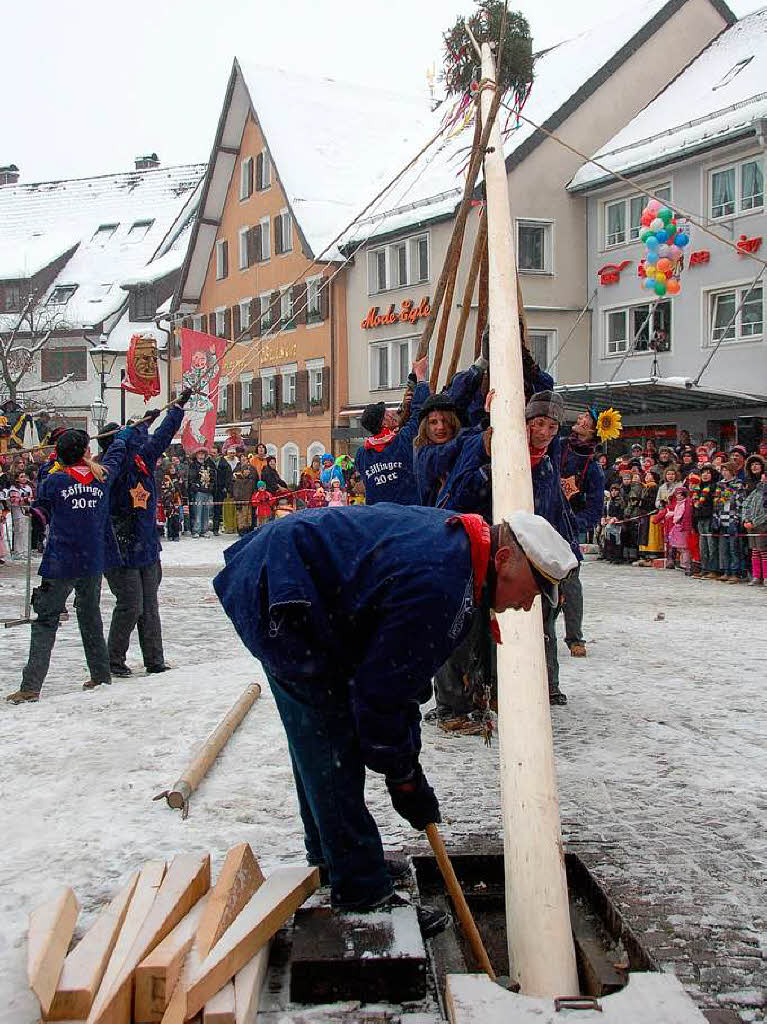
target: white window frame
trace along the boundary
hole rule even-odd
[[[248,164],[254,169],[254,161],[252,156],[246,158],[241,162],[240,173],[240,201],[245,201],[251,197],[252,192],[248,192]],[[255,187],[254,173],[253,171],[253,183]]]
[[[263,191],[271,187],[271,163],[268,150],[264,148],[261,152],[262,158],[262,178],[258,185],[259,191]]]
[[[425,284],[430,280],[431,272],[431,255],[430,234],[427,232],[422,232],[407,239],[408,247],[408,284]],[[413,252],[417,253],[420,243],[423,239],[426,243],[426,276],[422,278],[417,271],[419,259]]]
[[[673,195],[672,180],[667,180],[649,187],[647,193],[640,193],[636,192],[626,195],[615,196],[604,200],[601,205],[602,231],[602,251],[610,250],[633,244],[639,241],[639,233],[641,229],[641,223],[632,226],[631,211],[631,205],[633,200],[640,200],[640,219],[642,209],[646,206],[650,193],[656,195],[664,190],[668,190],[667,204],[671,206]],[[621,241],[610,242],[608,238],[608,209],[613,205],[623,204],[623,211],[625,230],[625,238]]]
[[[404,383],[399,381],[399,346],[408,341],[410,348],[409,368],[415,360],[420,339],[420,335],[393,338],[378,342],[371,342],[368,347],[368,362],[370,391],[388,391],[397,390],[403,387]],[[387,349],[387,380],[382,384],[379,375],[379,351],[383,348]]]
[[[276,446],[274,443],[268,442],[266,445],[267,454],[267,458],[272,457],[278,458],[278,451]]]
[[[550,370],[548,367],[555,355],[557,350],[558,340],[558,332],[556,328],[540,327],[528,325],[527,332],[529,341],[536,336],[545,337],[545,358],[542,360],[536,358],[540,368],[548,373],[556,380],[556,362]]]
[[[380,294],[389,290],[390,280],[389,261],[388,246],[383,246],[368,250],[368,294],[372,295]],[[382,255],[384,262],[384,284],[380,287],[379,268],[378,260]]]
[[[521,218],[516,221],[517,258],[519,263],[520,243],[520,230],[524,227],[542,228],[544,233],[543,256],[543,268],[524,268],[519,264],[519,273],[546,276],[552,276],[554,271],[553,260],[553,221],[549,219],[535,218]]]
[[[228,388],[229,382],[228,377],[220,376],[218,383],[217,408],[217,413],[226,416],[229,414],[227,406]]]
[[[224,337],[226,307],[219,307],[214,310],[215,324],[215,335],[218,337]]]
[[[307,465],[311,465],[312,459],[316,456],[320,456],[325,453],[326,447],[321,441],[312,441],[306,451],[307,461]]]
[[[295,442],[289,441],[284,444],[281,451],[281,476],[289,486],[297,486],[300,472],[300,450]],[[295,459],[295,470],[291,471],[290,464],[290,459]]]
[[[127,234],[127,241],[133,244],[142,241],[148,234],[154,224],[154,219],[140,219],[132,223]],[[139,233],[139,229],[143,229],[143,233]]]
[[[305,360],[305,367],[308,373],[308,395],[310,405],[321,405],[324,399],[323,388],[323,371],[325,363],[324,357]]]
[[[633,341],[634,333],[630,313],[639,307],[652,307],[654,302],[668,302],[673,314],[673,307],[670,297],[657,300],[651,298],[643,299],[606,308],[602,310],[602,325],[603,343],[601,348],[602,358],[607,359],[620,358],[628,353],[629,357],[653,355],[652,348],[634,349],[629,352],[629,348]],[[622,347],[609,352],[609,317],[623,313],[624,320],[625,334]],[[669,355],[672,351],[674,318],[672,314],[671,323],[671,335],[668,348],[660,350],[663,355]],[[655,329],[655,314],[658,308],[656,304],[653,309],[653,316],[648,325],[648,337],[651,338]],[[536,332],[531,329],[531,334]]]
[[[251,410],[253,406],[253,382],[254,376],[251,371],[240,374],[239,381],[241,402],[240,403],[242,411],[246,409]],[[246,403],[246,394],[248,400]]]
[[[240,329],[242,330],[251,326],[250,313],[250,304],[252,300],[252,297],[248,297],[240,300],[238,304],[240,308]]]
[[[290,330],[295,329],[296,325],[293,306],[293,297],[292,288],[288,287],[284,287],[280,289],[280,303],[279,316],[283,330]]]
[[[282,221],[281,234],[281,240],[282,250],[280,255],[287,255],[293,251],[292,238],[292,217],[289,208],[282,208],[278,215]]]
[[[275,366],[270,368],[261,368],[260,375],[262,391],[262,408],[271,406],[273,410],[276,405],[276,378],[277,370]]]
[[[316,275],[306,279],[306,322],[308,326],[322,322],[322,306],[320,298],[321,283],[323,279],[323,275]],[[312,308],[316,304],[316,311]]]
[[[267,216],[260,219],[259,224],[261,232],[261,262],[265,262],[269,260],[271,256],[271,218]]]
[[[765,208],[764,198],[765,184],[765,162],[762,154],[758,153],[736,160],[732,160],[725,164],[710,168],[707,173],[707,188],[709,220],[713,222],[725,221],[729,219],[763,213]],[[713,200],[713,179],[715,174],[725,173],[733,170],[735,179],[734,200],[734,207],[732,212],[715,215]],[[754,163],[760,164],[762,175],[762,205],[745,207],[743,203],[743,172],[745,165]]]
[[[260,310],[259,316],[261,321],[260,328],[262,334],[268,333],[272,328],[275,321],[272,319],[271,324],[266,327],[264,320],[270,307],[271,299],[271,292],[264,292],[259,294]]]
[[[194,315],[192,318],[192,329],[198,332],[202,332],[202,315]]]
[[[224,279],[224,263],[223,254],[225,250],[226,240],[221,239],[216,241],[215,245],[216,259],[216,280],[220,280]]]
[[[714,315],[714,301],[717,296],[729,294],[734,294],[736,310],[740,304],[745,294],[749,291],[752,281],[735,283],[710,289],[703,293],[705,305],[704,310],[704,323],[706,323],[706,332],[702,340],[702,348],[709,348],[718,344],[720,337],[712,338]],[[743,334],[742,308],[738,311],[733,329],[735,333],[733,338],[725,338],[721,341],[723,346],[728,346],[752,343],[760,343],[764,341],[765,333],[764,321],[765,315],[765,288],[763,284],[756,287],[762,292],[762,321],[761,332],[756,334]]]
[[[238,230],[238,266],[241,271],[248,270],[248,238],[249,226],[244,226]]]
[[[295,406],[297,401],[297,383],[298,363],[283,364],[278,368],[282,379],[282,401],[283,405],[288,405]]]
[[[431,258],[430,235],[427,231],[414,235],[402,237],[383,245],[376,246],[367,250],[367,271],[368,295],[374,295],[422,284],[427,284],[430,279],[431,267]],[[419,271],[420,264],[419,247],[422,241],[426,243],[426,277],[421,277]],[[405,280],[400,280],[398,249],[405,248]],[[378,259],[382,256],[384,260],[384,286],[379,286],[378,269]]]

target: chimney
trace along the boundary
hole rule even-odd
[[[19,169],[15,164],[0,167],[0,186],[10,184],[15,184],[18,182],[20,174]]]
[[[160,163],[159,159],[156,153],[152,153],[147,155],[139,156],[135,158],[135,169],[138,170],[153,169],[159,167]]]

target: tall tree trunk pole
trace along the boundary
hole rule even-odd
[[[451,357],[446,376],[446,384],[450,384],[456,372],[460,358],[466,326],[471,310],[471,303],[475,288],[481,262],[487,250],[487,223],[485,210],[483,209],[480,219],[469,272],[464,291],[459,321],[456,330]]]
[[[508,611],[499,616],[503,643],[498,649],[500,759],[506,879],[507,934],[512,975],[525,995],[544,997],[579,994],[576,965],[571,931],[554,762],[540,604],[540,597],[530,612]],[[494,428],[492,460],[493,508],[496,523],[516,509],[533,510],[532,484],[524,415],[524,400],[515,263],[508,185],[500,129],[494,120],[485,161],[489,263],[490,376],[496,394],[491,413]],[[495,81],[495,67],[489,44],[482,43],[482,79]],[[494,91],[483,89],[481,100],[483,118],[488,120]]]
[[[484,329],[487,323],[488,313],[488,255],[487,244],[485,244],[480,267],[478,297],[478,307],[475,334],[474,359],[478,358],[481,352],[481,342]]]

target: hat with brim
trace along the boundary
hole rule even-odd
[[[532,572],[543,598],[553,606],[557,608],[559,600],[558,586],[577,568],[578,562],[570,546],[548,521],[536,514],[525,511],[518,511],[511,514],[507,521],[530,566]]]
[[[418,416],[418,421],[419,425],[429,414],[436,411],[457,413],[455,404],[451,398],[445,393],[441,392],[430,396],[426,400],[420,410]]]
[[[561,425],[565,417],[565,411],[564,402],[561,396],[551,391],[542,391],[534,394],[527,403],[525,410],[525,419],[529,420],[540,416],[549,418]]]

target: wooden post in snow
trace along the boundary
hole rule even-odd
[[[502,803],[504,830],[507,932],[511,973],[525,995],[553,997],[579,994],[576,966],[570,923],[553,749],[540,604],[539,598],[530,612],[508,610],[499,617],[503,643],[498,648],[498,692]],[[493,425],[492,477],[494,519],[496,523],[516,509],[534,509],[524,414],[525,405],[519,329],[515,256],[507,179],[501,135],[496,119],[490,133],[488,152],[485,157],[489,266],[490,378],[496,394],[491,413]],[[482,80],[495,82],[495,66],[489,43],[482,43]],[[494,90],[484,88],[481,97],[482,119],[489,118]]]

